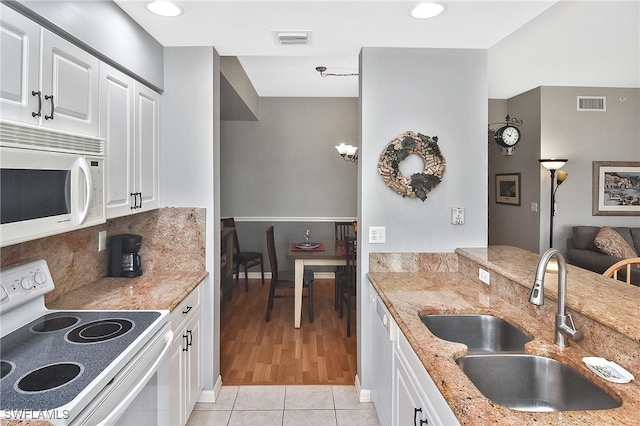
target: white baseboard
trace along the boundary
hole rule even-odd
[[[356,375],[354,384],[356,389],[357,394],[359,395],[359,402],[361,403],[365,403],[372,402],[371,394],[371,390],[362,389],[359,379],[358,375]]]
[[[218,376],[213,390],[203,390],[198,398],[197,402],[202,403],[215,403],[217,399],[217,395],[219,394],[222,384],[221,376]]]

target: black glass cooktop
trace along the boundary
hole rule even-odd
[[[48,313],[0,339],[0,410],[48,410],[61,407],[70,402],[103,371],[160,316],[160,312],[146,311],[67,311]]]

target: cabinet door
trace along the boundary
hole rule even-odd
[[[370,330],[371,346],[369,351],[371,358],[371,380],[373,384],[372,391],[372,396],[381,424],[392,424],[392,413],[393,367],[394,360],[393,351],[393,341],[395,338],[395,323],[379,298],[373,287],[369,285],[371,300]]]
[[[99,60],[92,55],[43,28],[41,68],[43,101],[41,124],[46,127],[94,136],[99,136],[99,110],[98,106],[99,86]],[[47,95],[54,97],[46,99]]]
[[[40,90],[39,85],[40,26],[34,22],[0,3],[0,118],[35,125],[39,125],[38,108],[38,95],[31,95],[32,91],[36,92]]]
[[[159,120],[160,94],[136,82],[135,89],[135,141],[136,141],[134,158],[135,164],[135,175],[134,192],[141,193],[141,199],[142,207],[135,211],[144,211],[158,208],[158,160],[159,138]]]
[[[411,378],[400,359],[397,356],[395,362],[396,371],[395,378],[394,407],[395,419],[393,424],[401,426],[412,426],[435,425],[434,421],[430,417],[425,405],[422,401],[413,383]]]
[[[183,352],[185,339],[180,334],[175,336],[170,355],[170,425],[184,425],[186,421],[184,397],[185,393],[185,379],[186,359]]]
[[[105,201],[106,217],[111,218],[130,214],[133,199],[130,194],[133,186],[133,146],[134,142],[133,127],[134,80],[107,64],[100,63],[100,109],[101,113],[100,136],[105,139],[105,173],[106,177],[105,190]]]
[[[201,365],[201,310],[197,310],[188,325],[184,328],[187,336],[189,345],[185,354],[186,362],[185,411],[188,415],[193,409],[202,390]]]

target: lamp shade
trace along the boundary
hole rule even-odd
[[[569,159],[557,159],[551,158],[553,159],[540,159],[538,160],[541,164],[544,167],[548,170],[557,170],[564,166],[568,160]]]

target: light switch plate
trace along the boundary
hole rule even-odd
[[[455,225],[460,225],[464,224],[465,218],[465,216],[464,207],[451,207],[451,223]]]

